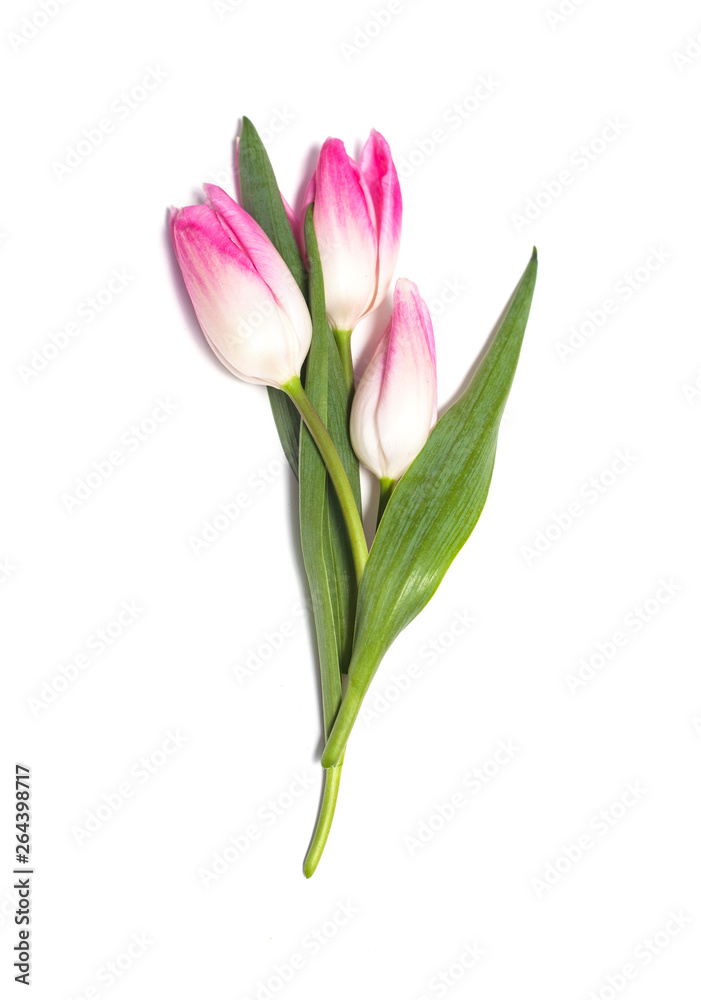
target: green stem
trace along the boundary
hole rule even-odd
[[[378,528],[381,520],[388,502],[395,488],[397,480],[386,478],[380,478],[380,494],[377,518],[377,526]]]
[[[305,391],[299,377],[295,377],[282,387],[298,409],[323,459],[339,500],[349,537],[357,580],[359,585],[368,555],[368,550],[361,519],[349,481],[341,460],[326,427]],[[329,835],[337,800],[342,770],[343,752],[333,767],[325,769],[324,790],[318,819],[304,864],[304,872],[307,879],[313,875],[319,863]],[[350,347],[348,343],[348,357],[350,357]],[[351,363],[351,385],[352,381],[352,367]]]
[[[333,328],[333,332],[340,356],[347,389],[350,397],[354,391],[354,376],[351,345],[350,347],[351,330],[341,330]]]
[[[336,806],[343,762],[342,757],[337,766],[324,770],[324,790],[319,815],[311,843],[304,862],[304,873],[307,878],[311,877],[315,872],[320,860],[328,838]]]
[[[352,666],[350,666],[348,684],[342,702],[321,758],[322,768],[332,768],[338,766],[342,761],[347,741],[360,710],[367,688],[367,683],[363,689],[355,685],[351,674]]]
[[[315,442],[324,461],[335,489],[347,528],[353,557],[357,580],[359,585],[368,555],[368,551],[362,523],[351,487],[344,467],[327,429],[304,389],[297,375],[282,387],[295,404]]]

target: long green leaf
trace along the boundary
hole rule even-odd
[[[305,293],[306,280],[304,265],[290,224],[267,152],[255,128],[248,118],[244,117],[238,151],[239,181],[242,206],[261,226],[285,261],[301,290]],[[271,387],[268,390],[269,399],[279,437],[286,457],[296,477],[298,474],[300,418],[292,402],[284,392]]]
[[[354,565],[344,520],[324,463],[310,434],[303,424],[300,439],[300,524],[303,555],[309,583],[317,635],[325,737],[329,734],[341,704],[342,690],[341,674],[350,659],[357,592]],[[349,394],[341,367],[341,360],[327,320],[322,272],[310,207],[305,222],[305,236],[309,262],[309,301],[313,324],[312,342],[306,365],[305,389],[332,437],[349,479],[356,504],[360,510],[360,492],[358,463],[350,445],[348,425]],[[310,877],[316,870],[328,837],[338,795],[342,758],[336,767],[325,771],[323,795],[317,822],[304,865],[305,876]]]
[[[301,432],[299,477],[300,485],[300,521],[302,548],[311,594],[317,633],[322,683],[322,697],[327,736],[340,704],[340,669],[347,666],[352,641],[356,596],[354,568],[344,522],[324,464],[309,432],[303,427]],[[360,503],[358,463],[350,445],[347,416],[348,398],[339,355],[327,321],[322,273],[310,209],[305,230],[309,261],[309,296],[313,327],[312,343],[307,361],[305,390],[331,434],[349,478],[358,507]]]
[[[500,324],[465,392],[436,425],[423,449],[401,479],[386,508],[368,558],[359,593],[355,637],[348,688],[322,760],[324,767],[332,766],[341,755],[364,696],[381,659],[398,634],[426,606],[449,567],[476,525],[487,497],[493,469],[499,425],[514,376],[536,280],[537,256],[535,250]]]
[[[295,477],[299,479],[299,448],[300,420],[298,412],[289,398],[284,392],[269,386],[268,391],[268,396],[274,420],[283,451]]]

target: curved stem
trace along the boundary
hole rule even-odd
[[[342,762],[348,738],[359,713],[367,687],[360,689],[353,684],[353,679],[349,672],[349,681],[337,716],[328,738],[321,760],[322,767],[330,769],[338,766]]]
[[[354,390],[354,376],[351,345],[350,347],[351,330],[341,330],[333,328],[333,332],[340,356],[344,375],[349,396],[353,394]]]
[[[281,387],[289,396],[299,411],[321,454],[335,489],[347,528],[358,584],[360,582],[368,555],[368,550],[361,519],[347,475],[329,432],[302,386],[300,378],[296,376]]]
[[[313,875],[319,863],[329,835],[337,800],[343,762],[342,757],[337,766],[324,770],[324,790],[319,815],[312,839],[304,863],[304,874],[308,879]]]
[[[397,480],[386,478],[380,478],[380,494],[377,518],[377,526],[378,528],[381,520],[388,502],[395,488]]]

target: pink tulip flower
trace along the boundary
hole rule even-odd
[[[205,185],[207,204],[171,210],[171,236],[177,258],[200,325],[213,352],[231,372],[246,381],[280,388],[298,375],[311,343],[312,323],[304,297],[282,258],[260,226],[220,188],[214,185]]]
[[[352,331],[360,319],[372,311],[382,301],[388,290],[395,270],[399,248],[402,214],[402,201],[398,178],[387,141],[373,129],[362,151],[359,166],[349,157],[341,140],[330,138],[323,143],[316,168],[304,197],[305,207],[314,201],[314,223],[321,259],[329,321],[335,330]]]
[[[437,418],[436,364],[434,335],[429,311],[414,282],[400,278],[395,285],[393,312],[390,322],[357,386],[351,410],[350,429],[353,447],[360,460],[378,479],[392,484],[403,474],[424,445]]]

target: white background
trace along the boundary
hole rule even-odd
[[[87,997],[471,997],[476,998],[699,997],[701,684],[697,670],[700,361],[698,308],[701,45],[689,42],[701,29],[697,3],[567,2],[558,21],[554,3],[403,0],[372,25],[387,4],[268,3],[142,2],[38,4],[14,1],[3,5],[2,368],[3,748],[0,976],[20,996],[13,979],[12,778],[15,760],[33,767],[33,995],[41,1000]],[[404,176],[404,234],[399,273],[417,281],[435,316],[441,402],[452,398],[537,243],[541,272],[485,514],[433,601],[390,650],[352,737],[334,828],[318,874],[307,882],[300,871],[320,796],[320,720],[313,648],[300,608],[306,594],[295,536],[295,497],[262,389],[237,382],[210,356],[183,297],[164,230],[167,205],[192,203],[203,180],[230,185],[231,148],[243,113],[263,132],[283,191],[296,201],[324,137],[340,136],[355,154],[373,125],[386,134]],[[201,873],[252,823],[260,836],[206,888]],[[191,538],[241,493],[249,504],[196,556]],[[118,450],[122,461],[79,505],[67,500],[91,471]],[[68,152],[106,117],[113,127],[67,171]],[[102,652],[96,634],[117,617],[125,601],[138,609]],[[243,681],[235,670],[270,652],[269,637],[279,648]],[[458,791],[464,804],[448,822],[434,815]],[[126,783],[131,795],[111,814],[104,800]],[[385,321],[381,316],[356,334],[356,349]],[[457,963],[468,946],[482,957],[467,971]],[[562,855],[582,837],[587,848],[575,863]],[[167,420],[148,422],[159,401],[169,401]],[[500,741],[519,750],[491,765]],[[271,823],[266,801],[290,805]],[[681,915],[676,936],[663,930],[673,912]],[[142,102],[140,83],[163,78]],[[88,300],[102,291],[103,309],[93,314]],[[456,612],[475,620],[462,636]],[[474,792],[475,769],[491,779]]]

